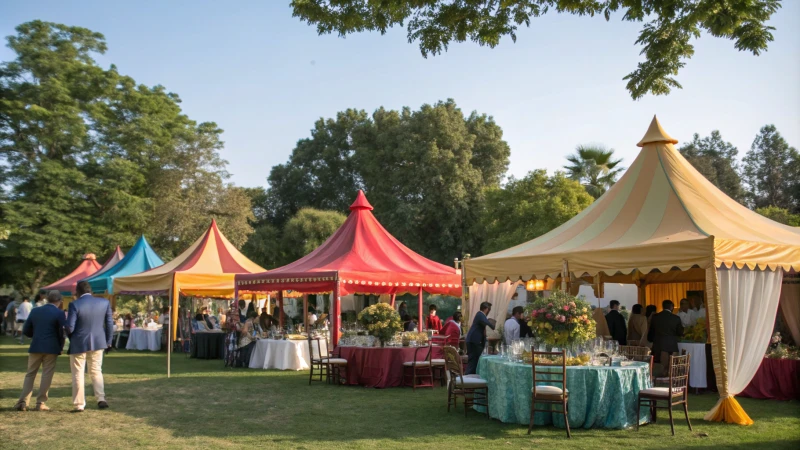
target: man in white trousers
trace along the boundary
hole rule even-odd
[[[90,284],[85,281],[80,281],[77,286],[76,293],[77,299],[69,304],[67,323],[67,330],[70,340],[69,354],[72,377],[72,384],[74,412],[83,412],[86,404],[84,390],[84,374],[85,368],[88,362],[88,373],[91,378],[95,397],[98,402],[98,409],[104,409],[109,407],[105,397],[104,384],[102,372],[102,364],[104,352],[112,346],[113,320],[110,302],[106,299],[92,296]]]

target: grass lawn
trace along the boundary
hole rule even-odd
[[[71,383],[67,356],[60,357],[48,404],[54,411],[18,413],[12,410],[21,389],[27,358],[27,346],[21,346],[6,337],[0,338],[0,448],[119,448],[137,446],[167,448],[236,447],[241,445],[274,448],[458,448],[524,448],[568,445],[578,448],[631,447],[641,449],[697,447],[716,448],[800,448],[800,403],[739,399],[756,424],[749,427],[703,422],[702,416],[717,400],[716,394],[691,396],[690,409],[694,433],[678,420],[675,438],[664,420],[639,430],[573,430],[573,438],[568,442],[563,430],[540,427],[529,436],[524,426],[504,424],[473,412],[465,419],[463,411],[447,413],[444,388],[425,389],[414,392],[409,388],[375,389],[308,384],[308,372],[288,372],[223,369],[221,361],[190,360],[183,355],[173,355],[173,378],[165,378],[165,353],[115,351],[104,360],[106,391],[111,409],[99,412],[87,386],[87,412],[71,415]]]

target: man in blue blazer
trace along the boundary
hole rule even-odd
[[[84,280],[77,284],[76,293],[77,299],[69,304],[67,323],[67,333],[70,339],[69,353],[72,376],[73,398],[74,412],[83,412],[85,407],[84,378],[85,367],[88,360],[88,371],[92,381],[94,393],[100,409],[109,408],[105,398],[104,383],[102,372],[102,363],[104,351],[112,346],[113,320],[110,302],[106,299],[92,296],[90,284]]]
[[[485,330],[487,326],[493,330],[495,329],[495,321],[487,318],[492,306],[490,302],[484,302],[480,304],[480,310],[475,315],[466,338],[466,342],[468,357],[468,363],[465,375],[474,374],[476,373],[479,360],[484,348],[486,340],[486,332]]]
[[[19,411],[26,411],[32,394],[36,376],[41,365],[42,375],[35,409],[39,411],[49,411],[45,403],[48,398],[48,393],[55,370],[57,357],[61,354],[65,342],[64,333],[64,328],[66,324],[65,314],[60,308],[62,297],[59,291],[50,291],[47,297],[47,304],[32,310],[23,325],[22,334],[32,339],[29,349],[28,368],[24,381],[22,393],[14,408]]]

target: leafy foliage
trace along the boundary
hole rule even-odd
[[[568,179],[561,171],[548,178],[546,170],[530,171],[523,179],[511,178],[503,188],[492,188],[487,191],[486,212],[482,218],[483,229],[488,237],[483,248],[484,254],[495,252],[528,241],[546,233],[564,223],[590,205],[594,200],[578,182]]]
[[[303,208],[286,223],[283,232],[283,238],[286,256],[290,262],[300,258],[311,252],[325,242],[346,220],[346,216],[336,211],[322,211],[311,208]]]
[[[792,214],[786,209],[770,206],[769,207],[759,208],[754,211],[770,219],[783,224],[795,227],[800,227],[800,214]]]
[[[624,168],[618,165],[623,161],[613,159],[614,150],[596,145],[589,146],[577,146],[575,154],[566,156],[571,165],[563,166],[570,178],[581,183],[589,194],[598,199],[609,188],[615,183],[618,176],[623,172]]]
[[[701,138],[695,133],[691,142],[685,144],[679,148],[680,153],[708,180],[733,199],[740,202],[744,202],[744,191],[738,171],[738,164],[736,160],[738,149],[730,143],[723,140],[719,131],[715,130],[707,137]]]
[[[771,206],[785,209],[792,213],[800,213],[800,153],[786,142],[774,125],[768,125],[761,128],[750,149],[743,160],[743,177],[747,185],[747,196],[754,207],[759,208]]]
[[[636,69],[625,77],[628,91],[635,100],[647,94],[664,95],[681,86],[675,78],[687,59],[693,56],[694,48],[690,41],[700,37],[703,31],[713,36],[733,40],[737,49],[759,55],[773,39],[773,28],[765,24],[781,6],[779,0],[739,1],[697,0],[512,0],[495,1],[454,0],[335,0],[292,0],[293,15],[315,26],[319,34],[337,33],[341,36],[364,31],[378,31],[383,35],[390,27],[407,25],[408,42],[418,41],[423,56],[439,54],[447,50],[451,43],[469,41],[495,48],[504,36],[509,36],[515,43],[520,25],[530,26],[531,20],[552,11],[582,16],[603,16],[607,22],[613,13],[620,12],[624,21],[645,22],[636,42],[645,58]]]

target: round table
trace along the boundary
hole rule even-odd
[[[686,352],[689,356],[690,365],[689,386],[693,388],[707,388],[706,343],[678,342],[678,350],[686,350]]]
[[[225,350],[225,332],[198,332],[191,335],[191,357],[199,359],[223,359]]]
[[[126,348],[128,350],[142,350],[159,351],[161,348],[161,328],[154,329],[148,328],[132,328],[130,330]]]
[[[416,347],[350,347],[340,346],[340,357],[347,360],[346,379],[347,384],[378,388],[397,387],[403,385],[403,363],[414,359]],[[443,351],[441,347],[433,347],[431,358],[438,359],[443,359]],[[418,360],[423,360],[426,355],[425,347],[416,353]]]
[[[250,358],[249,368],[258,369],[301,370],[306,370],[310,369],[309,340],[283,340],[261,339],[257,341]],[[323,339],[320,343],[321,350],[323,354],[327,354],[327,349],[325,341]],[[314,355],[315,358],[320,355]]]
[[[567,366],[567,389],[569,393],[569,420],[571,428],[601,428],[622,429],[634,426],[638,417],[640,424],[647,422],[650,410],[646,407],[637,408],[639,390],[650,388],[649,363],[631,362],[624,366]],[[532,386],[532,365],[514,362],[498,356],[482,356],[478,365],[478,375],[487,381],[489,389],[490,416],[506,423],[529,424]],[[536,425],[552,424],[560,428],[564,428],[563,415],[537,412],[533,420]],[[474,406],[477,411],[485,412],[484,407]]]

